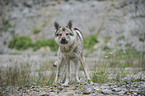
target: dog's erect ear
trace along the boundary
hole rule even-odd
[[[67,22],[67,26],[70,30],[72,27],[72,20],[69,20],[68,24]]]
[[[54,26],[56,30],[57,31],[61,26],[56,22],[54,22]]]

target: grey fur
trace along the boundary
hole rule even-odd
[[[57,82],[60,71],[60,68],[63,63],[65,63],[67,68],[65,69],[67,69],[66,74],[66,80],[64,84],[65,85],[67,85],[69,83],[71,76],[71,71],[70,73],[71,67],[70,69],[71,64],[70,66],[70,61],[73,61],[75,65],[75,73],[76,79],[79,83],[80,81],[78,75],[78,73],[80,65],[81,64],[84,70],[84,72],[87,78],[87,80],[88,80],[92,81],[91,80],[88,74],[85,64],[85,60],[83,54],[83,37],[79,30],[75,30],[77,29],[72,27],[72,23],[73,22],[69,21],[67,26],[62,28],[60,26],[58,29],[59,24],[58,23],[56,24],[57,23],[54,24],[56,29],[56,33],[54,34],[57,34],[55,38],[55,40],[59,46],[58,53],[58,59],[55,63],[54,66],[57,66],[57,70],[56,75],[55,82]]]

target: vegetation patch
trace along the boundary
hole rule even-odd
[[[12,52],[14,53],[8,53],[11,55],[22,55],[22,53]]]
[[[31,75],[31,73],[35,72],[31,70],[32,68],[30,67],[32,67],[30,63],[22,64],[24,63],[17,64],[17,63],[13,66],[5,67],[1,67],[0,70],[0,86],[19,86],[30,85],[34,83],[36,83],[38,85],[52,85],[54,81],[55,77],[55,73],[53,72],[50,73],[49,76],[45,76],[47,75],[45,74],[41,71],[43,69],[36,70],[39,71],[34,73],[36,74]]]
[[[50,39],[48,40],[40,40],[36,41],[36,44],[35,42],[33,50],[35,51],[41,48],[42,47],[49,46],[50,47],[52,51],[56,51],[58,48],[58,46],[54,39]]]
[[[18,65],[20,66],[16,65],[7,67],[1,67],[0,70],[0,79],[1,83],[0,81],[0,86],[7,85],[7,86],[10,85],[8,86],[23,85],[31,83],[30,82],[30,76],[31,78],[30,73],[31,71],[30,66],[31,65],[27,64],[25,66],[21,64]]]
[[[145,63],[144,59],[143,61],[143,57],[145,53],[145,52],[141,52],[137,51],[133,48],[130,48],[126,49],[122,50],[124,49],[115,49],[115,51],[112,49],[106,51],[104,55],[104,59],[108,60],[109,67],[124,67],[122,68],[129,67],[140,67],[144,68],[144,65],[143,63]],[[144,70],[145,70],[145,69],[142,69]],[[138,63],[135,63],[136,62]]]
[[[3,22],[4,28],[3,26],[3,31],[7,32],[10,27],[12,27],[12,25],[8,23],[10,22],[7,20],[3,20]]]
[[[137,78],[135,78],[134,74],[139,73],[137,72],[144,71],[145,69],[145,63],[144,56],[145,52],[138,51],[134,48],[128,47],[130,48],[124,49],[116,49],[105,47],[105,49],[103,45],[103,51],[105,51],[105,55],[104,53],[103,57],[104,58],[100,57],[101,58],[97,65],[95,65],[96,68],[94,69],[98,69],[94,72],[93,71],[92,81],[98,83],[102,84],[103,83],[112,82],[117,84],[121,84],[119,86],[123,84],[127,84],[125,83],[127,82],[144,81],[145,79],[145,78],[141,77]],[[134,69],[135,70],[131,72],[126,70],[128,68]],[[125,79],[125,78],[130,75],[131,75],[131,79]],[[102,59],[104,60],[101,60]],[[138,69],[135,69],[136,68]]]
[[[99,71],[101,72],[97,72],[93,74],[93,79],[91,80],[95,83],[101,83],[99,84],[105,83],[109,81],[108,75],[106,74],[109,74],[104,71]]]
[[[145,40],[145,35],[144,38],[139,38],[140,43],[141,42],[144,42]]]
[[[28,49],[31,45],[32,47],[32,41],[29,37],[23,36],[17,36],[13,38],[10,42],[8,46],[10,48],[15,48],[19,50],[22,49],[23,50]]]
[[[98,43],[97,37],[98,35],[97,34],[93,34],[93,35],[88,36],[84,38],[84,48],[87,49],[92,49],[96,43]]]
[[[34,26],[33,33],[36,34],[40,33],[40,28],[39,30],[36,26],[35,28]]]
[[[105,45],[102,47],[103,51],[111,50],[111,48],[109,46]]]
[[[32,44],[32,41],[29,37],[25,36],[17,36],[13,38],[10,42],[8,47],[11,48],[15,48],[19,50],[21,49],[24,50],[30,48],[28,47],[33,47],[34,52],[35,51],[41,48],[42,47],[48,46],[50,47],[52,51],[57,51],[58,49],[58,45],[55,41],[54,39],[44,40],[39,40],[35,42],[37,43]],[[87,37],[84,38],[84,48],[87,49],[93,49],[93,46],[98,42],[97,39],[97,35],[95,34],[96,35],[91,35]],[[36,34],[40,32],[41,31],[36,28],[34,28],[34,34]]]
[[[3,25],[5,25],[9,24],[9,21],[7,20],[3,20]]]
[[[118,36],[117,41],[119,41],[125,39],[125,36],[124,35],[119,37]]]

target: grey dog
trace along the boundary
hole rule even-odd
[[[68,26],[62,27],[56,22],[54,22],[55,32],[55,40],[58,45],[59,45],[58,54],[58,60],[54,63],[56,64],[53,64],[57,66],[57,70],[56,75],[55,82],[57,82],[59,76],[60,70],[60,68],[63,63],[66,64],[66,79],[64,85],[67,85],[69,82],[71,77],[70,66],[71,68],[70,61],[74,62],[75,66],[75,75],[77,82],[80,82],[78,75],[80,64],[81,64],[85,74],[89,83],[93,83],[92,82],[88,74],[85,64],[85,59],[83,55],[83,36],[80,30],[76,28],[73,28],[72,25],[72,21],[70,20],[67,25]]]

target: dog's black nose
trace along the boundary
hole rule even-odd
[[[62,37],[62,41],[66,41],[65,37]]]
[[[68,43],[68,42],[65,37],[62,37],[61,40],[61,44],[65,44]]]

